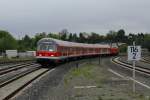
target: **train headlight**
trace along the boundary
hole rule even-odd
[[[50,55],[53,57],[55,55]]]

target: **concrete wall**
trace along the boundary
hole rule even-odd
[[[8,58],[17,57],[18,55],[18,51],[16,50],[6,50],[6,55]]]
[[[6,57],[10,58],[15,57],[23,58],[30,57],[35,57],[36,55],[36,51],[31,51],[19,52],[16,50],[6,50],[5,54],[1,55],[0,56],[4,57],[6,54]]]

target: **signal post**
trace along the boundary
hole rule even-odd
[[[133,81],[133,91],[135,94],[135,65],[137,60],[138,62],[141,58],[141,46],[136,46],[135,44],[135,40],[133,43],[133,46],[128,46],[128,61],[132,61],[133,67],[133,71],[132,76],[134,80]]]

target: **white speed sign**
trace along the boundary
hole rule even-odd
[[[128,46],[128,60],[132,60],[130,61],[135,60],[140,60],[141,58],[141,46]]]

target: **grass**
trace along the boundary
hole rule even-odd
[[[64,81],[65,84],[69,84],[67,83],[74,78],[81,77],[88,79],[92,79],[94,76],[92,72],[93,68],[93,66],[92,65],[86,64],[87,65],[83,65],[78,68],[74,68],[71,70],[70,71],[65,78]]]
[[[123,92],[124,91],[120,91],[118,92],[122,92],[122,93],[118,95],[118,93],[114,87],[109,87],[109,83],[108,85],[107,82],[111,81],[111,76],[110,78],[109,74],[105,74],[107,73],[107,70],[103,67],[99,66],[95,64],[87,64],[83,65],[78,67],[79,68],[74,68],[69,71],[65,77],[64,82],[66,87],[71,87],[76,85],[80,85],[80,83],[83,85],[87,85],[92,83],[92,84],[96,85],[98,90],[96,91],[101,91],[99,95],[97,95],[97,99],[100,100],[127,100],[129,98],[133,98],[137,100],[150,100],[147,96],[146,98],[143,94],[133,94],[132,92],[128,92],[124,94],[122,94]],[[75,95],[75,97],[83,97],[85,96],[84,92],[82,93],[79,92],[79,94],[77,91],[74,93],[78,93]],[[83,91],[83,89],[79,89],[79,91]],[[86,88],[85,91],[87,90]]]
[[[72,73],[70,73],[72,77],[77,77],[82,76],[86,78],[93,78],[92,73],[92,67],[94,66],[87,65],[89,66],[86,65],[80,68],[75,68],[70,72]]]
[[[71,78],[75,77],[78,77],[83,76],[85,78],[93,78],[93,72],[92,74],[93,66],[91,65],[86,65],[88,64],[84,65],[81,67],[72,69],[69,74],[69,76],[73,77]]]
[[[104,99],[100,96],[98,96],[98,100],[102,100]]]
[[[105,72],[104,72],[101,70],[100,69],[98,65],[96,64],[86,64],[84,65],[77,67],[79,68],[74,68],[71,70],[70,71],[65,78],[64,81],[65,84],[68,84],[70,80],[74,79],[75,78],[80,78],[78,77],[82,78],[81,77],[85,79],[89,79],[87,80],[91,79],[93,82],[94,80],[94,84],[96,82],[98,88],[102,88],[103,86],[103,82],[105,81],[106,77]],[[103,73],[105,74],[102,74]]]
[[[129,92],[128,95],[133,97],[134,98],[138,98],[138,100],[150,100],[150,97],[148,96],[149,97],[145,96],[144,95],[144,94],[135,93],[131,92]]]

